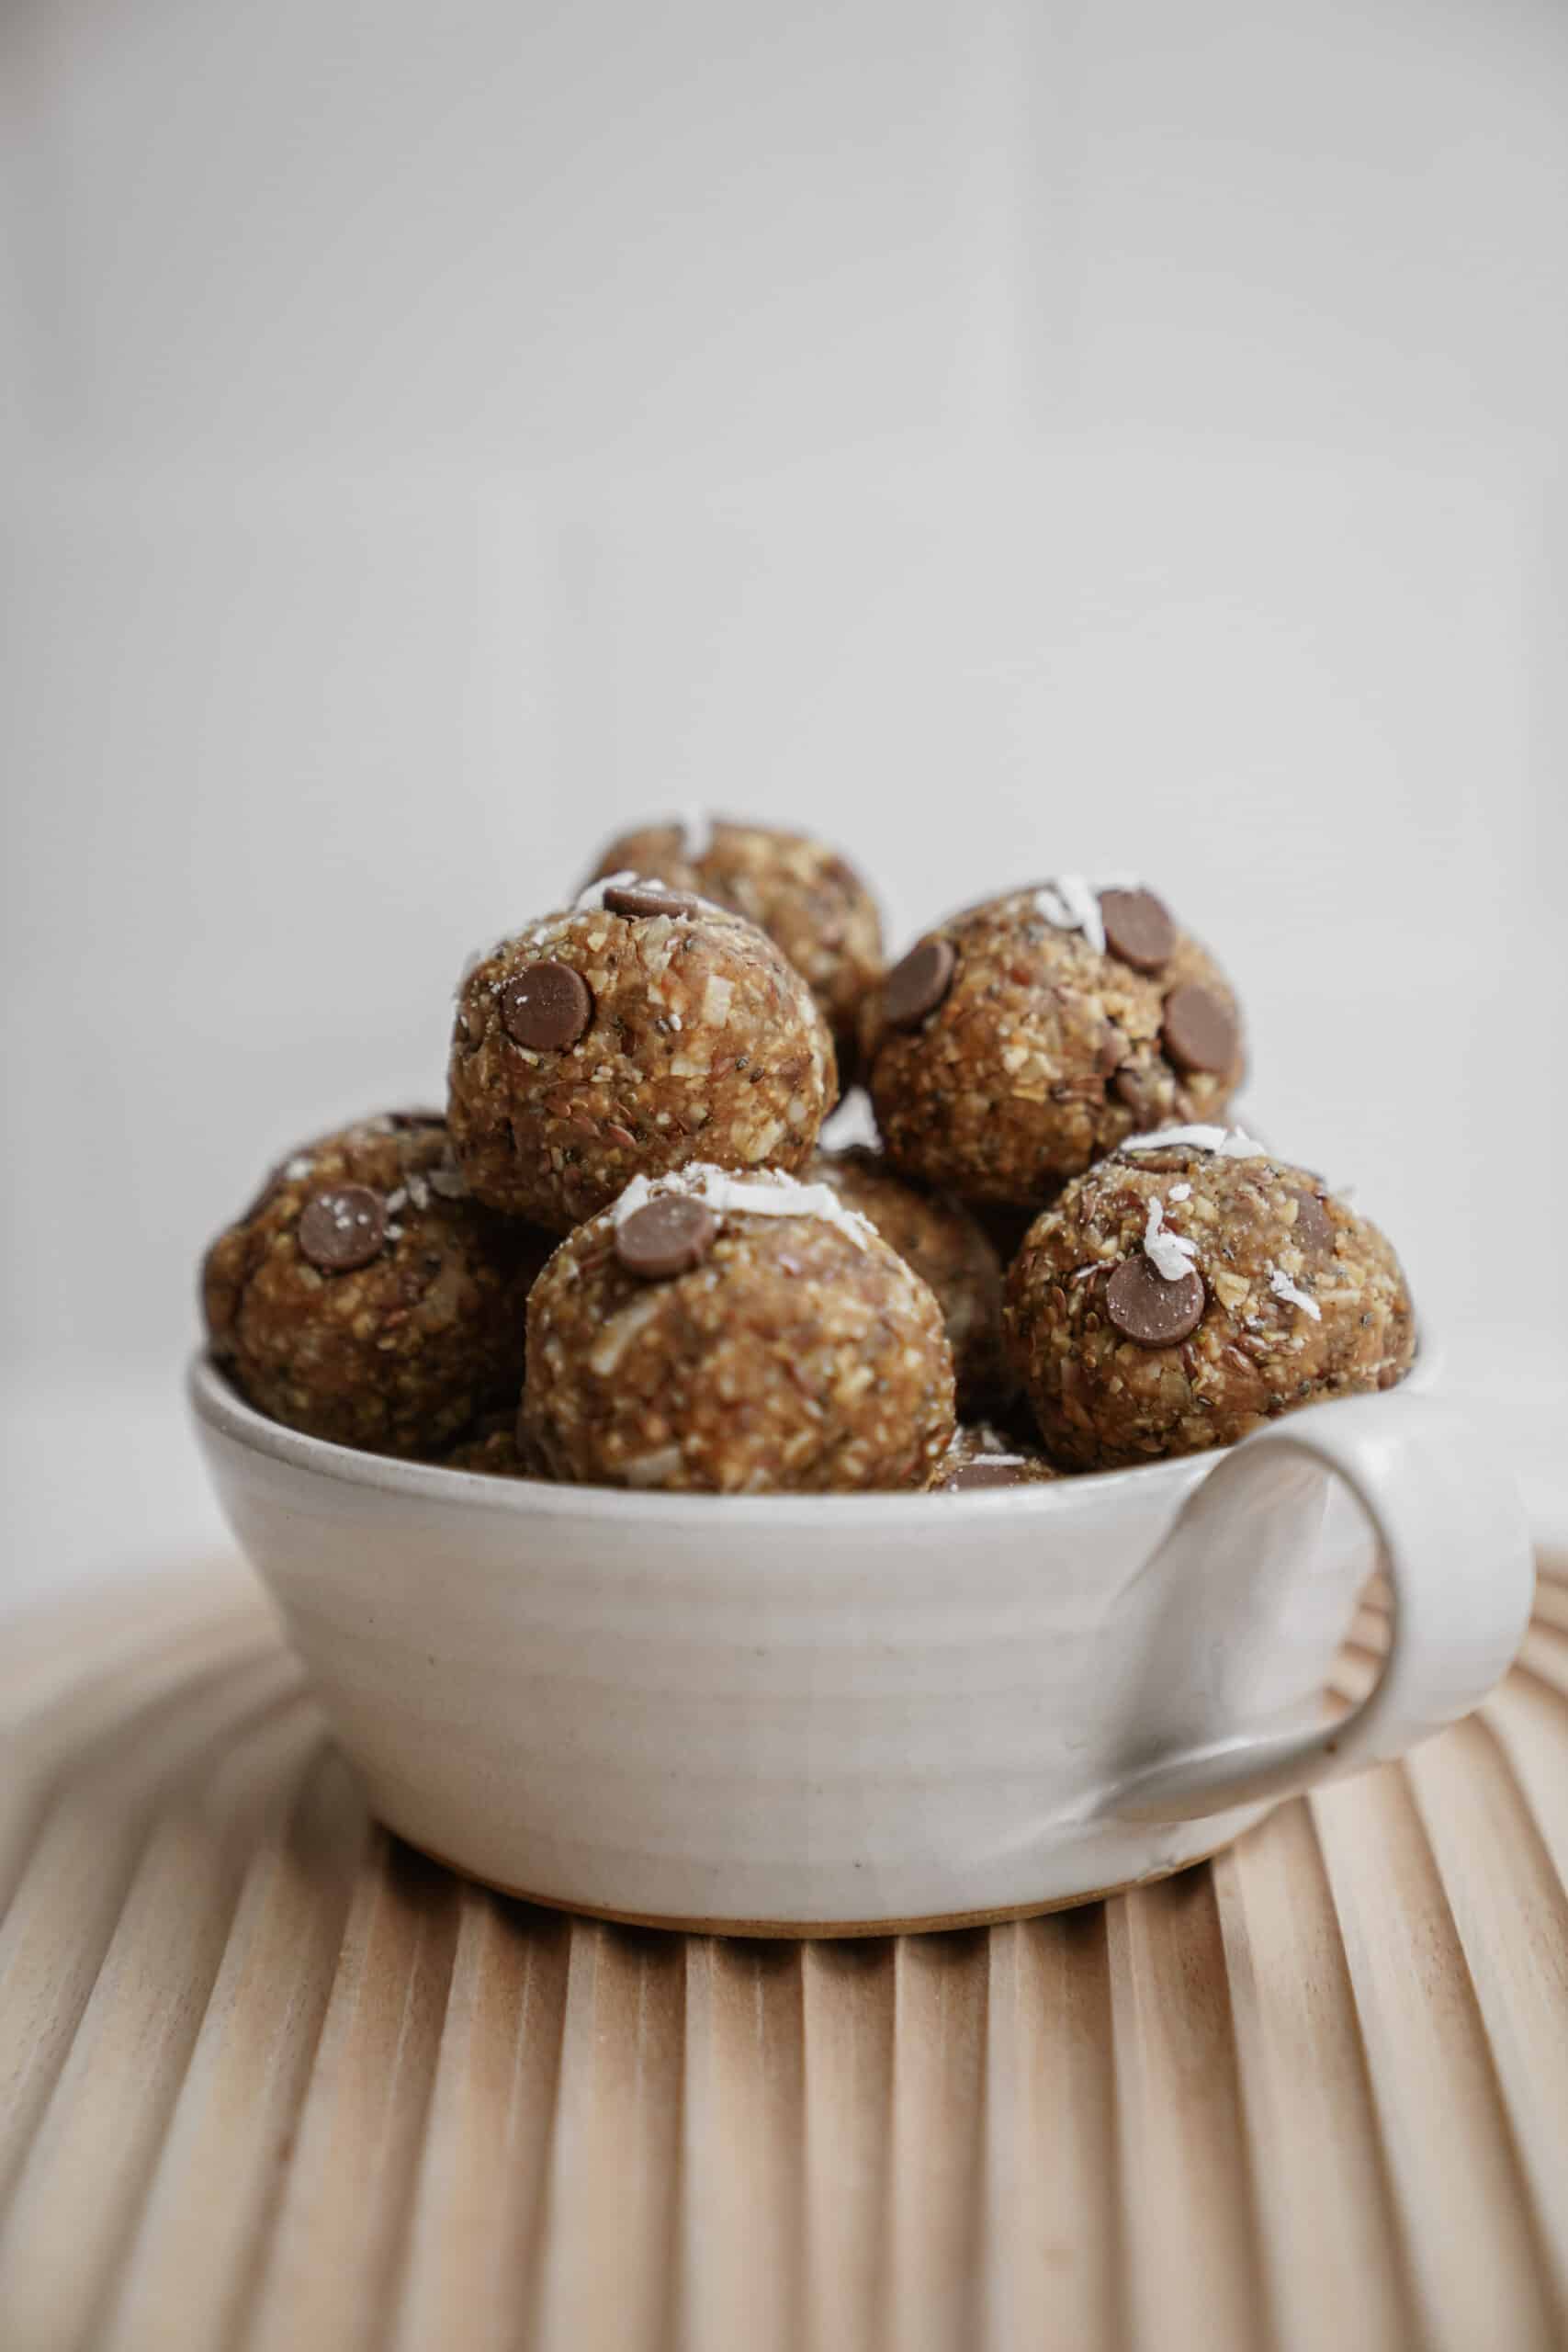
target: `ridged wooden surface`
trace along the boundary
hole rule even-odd
[[[1520,1665],[1482,1713],[1407,1760],[1284,1809],[1215,1863],[1096,1907],[984,1931],[805,1946],[673,1938],[570,1920],[491,1896],[419,1860],[371,1826],[252,1585],[231,1566],[75,1601],[6,1634],[0,1668],[0,2345],[8,2352],[446,2350],[956,2351],[998,2347],[1503,2352],[1568,2343],[1568,1585],[1548,1576]],[[1365,1677],[1381,1631],[1372,1605],[1345,1670]]]

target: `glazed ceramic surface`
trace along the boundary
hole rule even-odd
[[[1534,1568],[1513,1487],[1462,1421],[1428,1393],[1429,1367],[1401,1390],[1300,1411],[1227,1453],[1038,1487],[952,1494],[716,1499],[516,1482],[359,1455],[263,1420],[201,1360],[190,1387],[203,1448],[234,1532],[270,1589],[334,1729],[382,1819],[418,1846],[493,1883],[550,1902],[660,1921],[782,1931],[943,1921],[1066,1903],[1172,1869],[1224,1845],[1284,1793],[1398,1752],[1476,1704],[1508,1665],[1528,1623]],[[1394,1633],[1382,1680],[1354,1713],[1330,1720],[1322,1695],[1360,1589],[1380,1566],[1395,1592]]]

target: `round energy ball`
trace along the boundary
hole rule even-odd
[[[867,997],[862,1017],[866,1076],[886,1151],[900,1170],[968,1201],[1041,1207],[1060,1184],[1133,1134],[1159,1125],[1212,1120],[1223,1112],[1245,1073],[1241,1016],[1229,985],[1202,947],[1179,930],[1154,894],[1134,886],[1093,888],[1079,876],[1063,876],[962,912],[926,935]]]
[[[1416,1347],[1414,1311],[1404,1272],[1387,1239],[1308,1171],[1280,1159],[1238,1131],[1200,1126],[1135,1138],[1072,1183],[1034,1225],[1007,1279],[1004,1323],[1010,1352],[1050,1453],[1066,1466],[1099,1470],[1229,1444],[1269,1419],[1311,1401],[1393,1386],[1409,1369]]]
[[[526,1293],[553,1244],[548,1235],[487,1211],[468,1197],[439,1113],[378,1116],[300,1148],[273,1171],[253,1205],[209,1248],[202,1272],[202,1306],[212,1351],[250,1402],[276,1420],[310,1434],[369,1451],[410,1455],[443,1446],[486,1408],[516,1396],[524,1371]]]
[[[884,1238],[931,1288],[942,1309],[953,1358],[960,1409],[976,1410],[1006,1392],[1001,1340],[1001,1271],[997,1254],[973,1217],[959,1205],[917,1189],[893,1171],[880,1153],[863,1146],[818,1154],[808,1173],[813,1181],[829,1184],[844,1203],[868,1218]]]
[[[695,1159],[730,1169],[804,1165],[837,1093],[833,1046],[804,978],[757,926],[712,903],[625,875],[591,887],[570,910],[536,922],[476,962],[462,979],[448,1074],[450,1127],[460,1164],[476,1198],[562,1233],[610,1204],[634,1175],[663,1173]]]
[[[1047,1483],[1056,1480],[1062,1474],[1034,1447],[1013,1441],[987,1422],[961,1426],[951,1443],[936,1485],[939,1491],[953,1492]]]
[[[808,836],[695,814],[651,822],[622,834],[606,848],[595,870],[596,877],[628,868],[728,906],[763,929],[807,979],[835,1040],[842,1082],[848,1084],[855,1049],[856,1020],[861,997],[883,969],[882,935],[877,906],[865,882],[836,851]]]
[[[926,1487],[937,1472],[953,1431],[953,1368],[940,1308],[928,1285],[829,1188],[771,1173],[738,1177],[705,1166],[652,1181],[637,1180],[612,1210],[579,1228],[555,1254],[529,1302],[529,1364],[520,1440],[559,1479],[671,1490],[743,1493]]]

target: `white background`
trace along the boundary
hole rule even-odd
[[[440,1091],[451,980],[470,944],[556,899],[620,820],[693,801],[820,828],[874,874],[900,933],[961,899],[1054,867],[1137,869],[1223,956],[1250,1007],[1257,1069],[1247,1115],[1383,1218],[1475,1384],[1557,1374],[1568,1283],[1561,1222],[1568,583],[1568,14],[1544,0],[851,1],[851,5],[377,0],[17,0],[0,20],[6,129],[0,328],[6,1150],[0,1168],[8,1445],[24,1456],[73,1394],[139,1396],[152,1431],[193,1321],[193,1261],[282,1146],[347,1114]]]

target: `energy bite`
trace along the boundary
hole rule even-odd
[[[373,1118],[301,1148],[274,1170],[252,1206],[209,1247],[202,1271],[202,1305],[212,1351],[251,1403],[287,1426],[361,1449],[407,1455],[442,1447],[487,1407],[517,1394],[524,1370],[525,1296],[553,1242],[532,1227],[496,1216],[473,1201],[454,1159],[440,1114],[405,1113]]]
[[[838,1091],[833,1047],[805,979],[756,925],[706,900],[624,874],[590,887],[570,910],[540,919],[478,960],[461,980],[448,1075],[450,1127],[460,1164],[477,1199],[563,1234],[611,1204],[635,1174],[659,1175],[695,1159],[730,1169],[804,1165]]]
[[[1159,1124],[1213,1120],[1224,1111],[1246,1070],[1240,1012],[1228,983],[1205,950],[1178,926],[1155,894],[1134,885],[1098,888],[1067,874],[964,911],[925,936],[866,998],[861,1020],[865,1074],[886,1149],[899,1170],[971,1202],[1039,1207],[1068,1179],[1134,1134]]]
[[[1416,1348],[1414,1312],[1404,1276],[1389,1241],[1313,1174],[1275,1156],[1237,1130],[1197,1125],[1134,1138],[1074,1182],[1036,1223],[1007,1278],[1004,1325],[1011,1359],[1052,1455],[1071,1467],[1100,1470],[1231,1443],[1268,1419],[1311,1401],[1393,1386],[1408,1371]]]
[[[958,1492],[1053,1482],[1062,1475],[1035,1447],[1023,1447],[987,1422],[959,1428],[947,1452],[937,1484],[937,1491]]]
[[[864,881],[835,850],[808,837],[772,828],[693,814],[640,826],[609,843],[595,870],[595,878],[625,868],[660,878],[674,888],[697,892],[747,917],[767,933],[807,980],[835,1040],[841,1080],[848,1084],[855,1052],[858,1007],[866,989],[882,971],[882,927],[876,903]]]
[[[737,1494],[926,1487],[937,1471],[953,1431],[953,1371],[941,1310],[931,1291],[877,1233],[825,1183],[802,1184],[781,1173],[738,1175],[697,1165],[660,1179],[635,1181],[614,1207],[578,1229],[555,1254],[529,1301],[529,1357],[519,1441],[559,1479],[644,1488]]]
[[[973,1409],[998,1396],[1006,1387],[1000,1335],[1001,1271],[997,1255],[975,1219],[959,1205],[916,1189],[892,1170],[879,1152],[862,1146],[818,1155],[808,1171],[813,1181],[829,1184],[844,1203],[868,1218],[884,1238],[931,1288],[941,1306],[953,1356],[960,1409]]]

